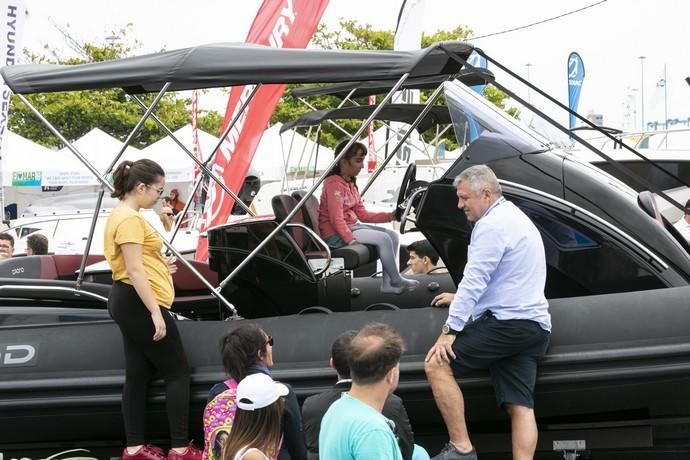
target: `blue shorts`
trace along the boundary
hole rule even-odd
[[[534,389],[538,364],[545,354],[549,343],[550,333],[541,328],[539,324],[530,320],[498,320],[489,312],[468,325],[458,334],[453,346],[453,350],[457,358],[450,363],[455,376],[459,376],[464,369],[489,369],[498,405],[511,404],[533,408],[534,404]]]

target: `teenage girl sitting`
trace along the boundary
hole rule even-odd
[[[383,270],[383,277],[381,292],[400,294],[408,290],[414,290],[419,285],[418,281],[402,277],[397,267],[396,256],[399,251],[399,236],[395,231],[381,227],[363,224],[359,222],[378,223],[391,222],[395,217],[395,212],[370,212],[364,207],[356,183],[356,177],[362,169],[367,152],[366,147],[361,143],[354,143],[331,171],[323,184],[319,212],[319,231],[328,245],[334,249],[357,243],[371,244],[377,247]],[[336,147],[335,153],[336,157],[347,144],[347,139]]]

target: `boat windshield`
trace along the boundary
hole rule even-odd
[[[477,163],[477,155],[481,155],[481,162],[486,162],[491,160],[547,151],[551,148],[549,142],[543,137],[507,114],[480,96],[474,91],[458,81],[454,80],[443,84],[446,99],[457,141],[465,155],[471,151]],[[497,148],[497,144],[501,144],[504,148]]]

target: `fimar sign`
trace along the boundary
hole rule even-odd
[[[13,171],[12,174],[12,186],[41,186],[42,173],[39,171]]]

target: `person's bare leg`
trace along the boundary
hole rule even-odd
[[[435,361],[425,362],[425,371],[432,390],[435,401],[448,430],[450,441],[460,452],[468,452],[472,450],[472,444],[469,437],[465,420],[464,399],[461,390],[454,377],[450,366],[447,364],[440,366]]]
[[[511,419],[512,442],[513,460],[529,460],[533,459],[536,448],[538,436],[538,431],[534,411],[533,409],[523,406],[506,404],[505,407]]]

